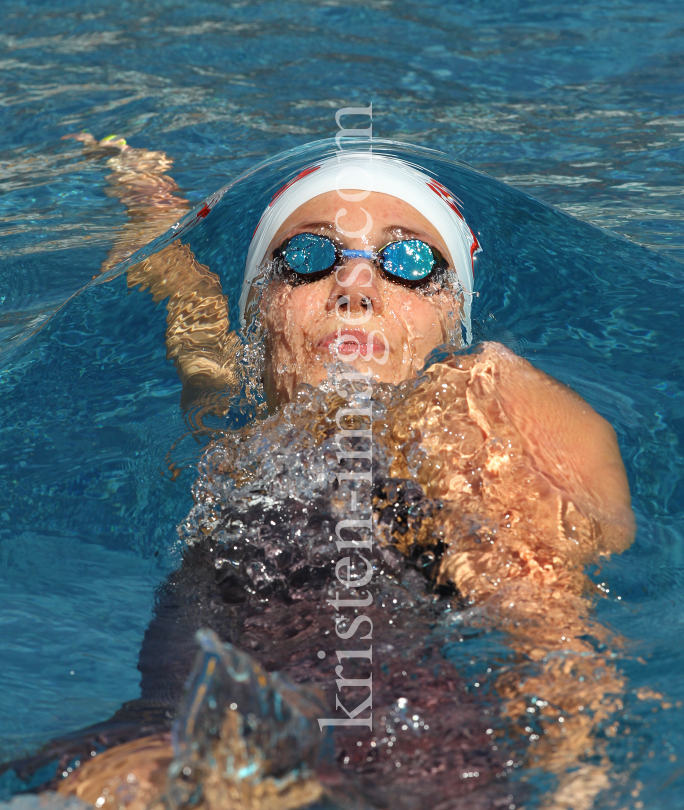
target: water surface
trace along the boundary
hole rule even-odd
[[[682,592],[684,573],[682,454],[684,350],[679,316],[683,276],[684,9],[680,3],[614,0],[573,8],[545,3],[295,3],[149,3],[7,2],[3,5],[0,173],[0,380],[2,419],[0,532],[3,572],[2,758],[33,750],[51,736],[96,721],[139,692],[135,658],[152,606],[152,589],[178,561],[176,526],[192,507],[190,488],[201,449],[178,407],[180,387],[163,349],[165,311],[140,294],[128,295],[123,278],[80,292],[101,265],[125,216],[119,202],[105,194],[105,159],[86,160],[77,145],[60,137],[85,128],[99,136],[120,132],[135,146],[164,149],[175,161],[173,175],[193,205],[258,161],[280,150],[335,134],[334,112],[343,106],[373,104],[374,135],[435,147],[523,191],[517,193],[473,176],[469,202],[486,248],[480,265],[479,336],[503,342],[573,387],[616,426],[628,470],[640,530],[633,548],[593,574],[608,595],[597,603],[597,617],[627,640],[619,662],[630,683],[616,737],[608,737],[617,777],[613,794],[599,796],[596,807],[684,807]],[[579,218],[579,223],[537,203],[528,194]]]

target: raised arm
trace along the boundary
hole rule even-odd
[[[227,304],[218,276],[197,261],[188,247],[178,241],[128,270],[128,286],[150,291],[155,302],[167,300],[167,326],[166,335],[167,357],[173,360],[184,387],[183,401],[193,400],[205,393],[231,391],[236,385],[235,357],[241,343],[230,327]],[[121,139],[107,139],[98,142],[86,133],[74,137],[84,143],[86,150],[98,153],[107,150],[112,154],[106,164],[113,170],[108,177],[107,195],[119,198],[126,208],[127,222],[119,231],[101,271],[106,271],[164,232],[188,211],[188,202],[178,194],[178,186],[167,173],[173,163],[163,152],[131,148]]]

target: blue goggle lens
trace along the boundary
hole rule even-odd
[[[419,281],[425,279],[432,271],[435,264],[434,254],[430,246],[420,240],[416,239],[392,243],[381,251],[382,265],[384,270],[389,274],[408,281]]]
[[[336,251],[333,242],[328,238],[313,234],[303,233],[295,236],[289,241],[283,253],[283,257],[291,269],[298,274],[307,275],[321,272],[332,268],[336,261]]]

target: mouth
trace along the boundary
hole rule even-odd
[[[342,327],[336,331],[329,333],[318,341],[317,348],[329,351],[338,355],[359,355],[363,357],[368,357],[375,353],[383,355],[389,350],[389,344],[382,334],[374,331],[370,333],[359,329],[346,329]]]

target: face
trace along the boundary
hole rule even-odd
[[[428,282],[418,287],[409,287],[391,278],[367,259],[355,258],[346,261],[323,278],[295,285],[285,278],[272,279],[261,296],[260,309],[266,332],[266,363],[264,381],[269,404],[273,406],[289,400],[300,383],[317,385],[327,378],[327,370],[333,360],[339,359],[379,381],[396,383],[416,375],[430,351],[448,340],[459,322],[459,306],[457,296],[451,289]],[[268,258],[286,240],[301,232],[329,236],[341,249],[378,250],[390,242],[418,238],[436,248],[451,265],[451,258],[440,236],[428,220],[411,206],[395,197],[375,192],[368,195],[361,201],[348,201],[334,190],[314,198],[297,209],[282,225],[269,247]],[[344,196],[360,196],[359,192],[345,191]]]

